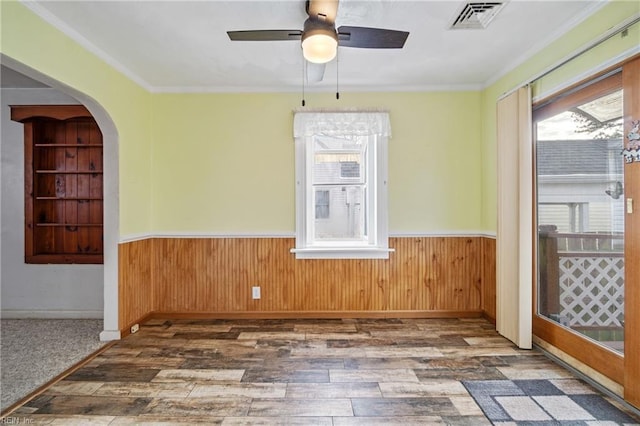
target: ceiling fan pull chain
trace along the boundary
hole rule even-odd
[[[304,108],[306,103],[305,100],[305,92],[306,66],[306,60],[303,56],[302,61],[302,100],[301,104]]]
[[[339,100],[339,54],[339,49],[337,49],[336,54],[336,99]]]

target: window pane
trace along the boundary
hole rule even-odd
[[[328,219],[330,216],[330,191],[326,190],[315,190],[315,219]]]
[[[313,180],[313,184],[338,184],[346,182],[352,183],[364,183],[363,160],[361,153],[316,153],[314,157]]]
[[[320,189],[315,189],[315,207],[316,214],[314,226],[314,240],[367,240],[366,229],[365,187],[361,185],[343,185],[341,186],[324,186]]]
[[[616,91],[538,122],[536,126],[538,247],[538,313],[623,353],[624,333],[624,198],[623,194],[624,182],[622,150],[622,90]]]
[[[344,138],[321,136],[314,137],[313,170],[313,184],[365,183],[365,177],[367,138],[359,136]]]
[[[362,150],[368,139],[368,136],[357,136],[353,135],[341,137],[336,137],[320,135],[316,135],[314,138],[314,152],[331,151],[337,151],[358,152]]]

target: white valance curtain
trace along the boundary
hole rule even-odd
[[[388,112],[368,111],[348,111],[344,112],[336,111],[327,112],[323,111],[315,111],[305,112],[296,112],[294,118],[294,138],[307,137],[314,135],[337,136],[356,136],[377,135],[387,137],[391,137],[391,128]]]

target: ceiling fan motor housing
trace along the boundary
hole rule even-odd
[[[306,19],[302,36],[302,41],[311,36],[319,34],[327,35],[333,38],[337,41],[338,39],[338,35],[334,25],[331,23],[324,21],[320,19],[309,17],[311,18]]]
[[[316,63],[325,63],[330,61],[336,56],[338,41],[338,34],[333,24],[322,20],[310,17],[304,22],[304,30],[301,37],[304,56],[308,61]]]

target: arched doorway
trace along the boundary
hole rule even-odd
[[[2,65],[75,99],[89,110],[95,119],[103,135],[104,187],[104,257],[103,280],[103,314],[104,328],[100,335],[100,340],[112,340],[121,338],[118,323],[118,252],[119,230],[119,183],[118,150],[118,134],[115,124],[108,113],[96,100],[85,94],[27,66],[5,55],[0,55]]]

